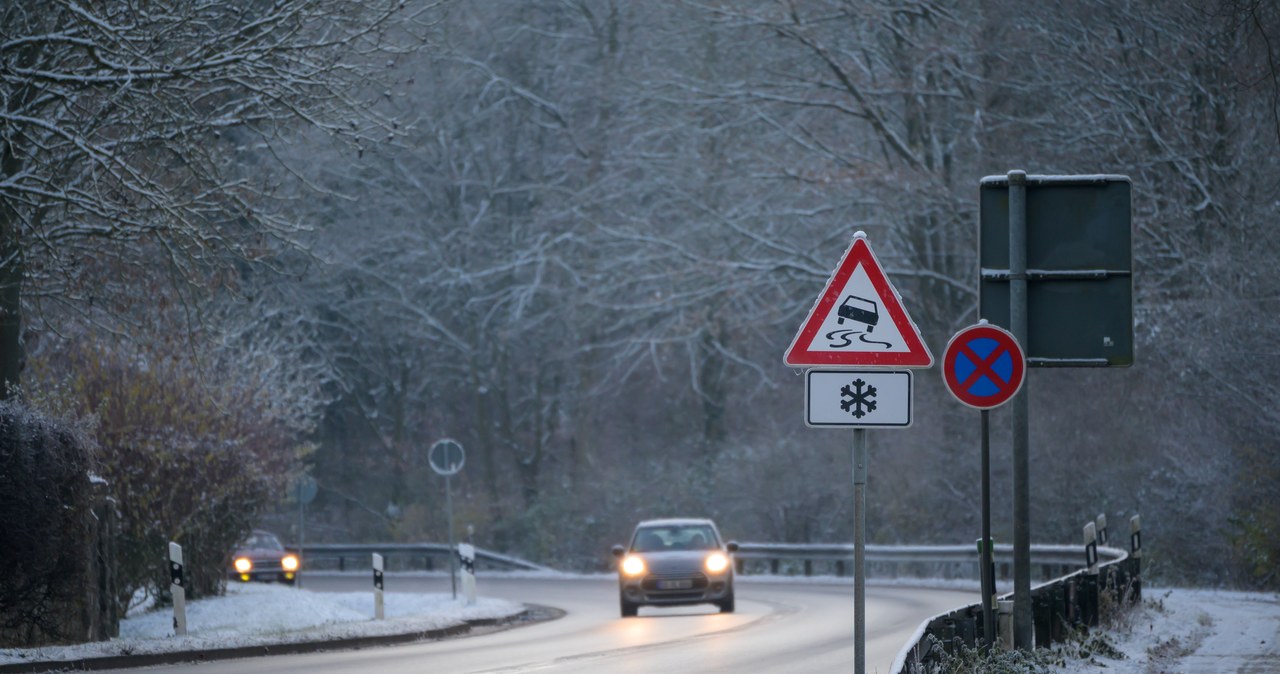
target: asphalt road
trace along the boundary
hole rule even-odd
[[[684,673],[693,672],[825,672],[853,670],[853,583],[837,585],[746,581],[738,585],[736,614],[718,614],[713,607],[642,608],[638,618],[619,618],[616,581],[583,579],[508,579],[480,577],[480,594],[560,608],[567,612],[561,619],[441,641],[338,652],[275,656],[183,666],[148,668],[147,672],[196,671],[200,674],[273,672],[382,674],[433,672],[461,673],[538,672]],[[867,599],[867,672],[885,674],[899,650],[924,618],[976,600],[976,593],[901,587],[869,587]],[[450,592],[448,577],[387,577],[387,592]],[[368,579],[363,576],[306,576],[305,588],[315,591],[356,591],[368,589]]]

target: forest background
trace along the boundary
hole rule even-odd
[[[454,482],[456,519],[477,544],[565,569],[600,570],[638,518],[669,515],[713,516],[728,536],[748,541],[839,542],[853,538],[848,434],[804,427],[802,382],[781,355],[856,230],[864,230],[936,358],[953,332],[977,321],[977,181],[1015,168],[1038,174],[1125,173],[1133,182],[1136,361],[1128,370],[1030,370],[1033,539],[1071,543],[1094,515],[1143,516],[1149,575],[1161,582],[1276,588],[1280,547],[1280,340],[1277,217],[1280,213],[1280,9],[1268,2],[755,1],[367,2],[186,3],[164,16],[135,1],[90,9],[62,0],[0,8],[4,141],[0,179],[0,372],[13,399],[81,429],[138,540],[198,535],[194,515],[157,520],[149,512],[193,513],[239,532],[259,523],[297,539],[290,484],[305,472],[321,487],[308,512],[307,541],[445,540],[444,489],[424,458],[434,440],[451,436],[467,448],[467,466]],[[971,543],[979,534],[978,418],[948,396],[937,369],[917,373],[913,427],[871,434],[867,524],[871,543]],[[995,538],[1012,540],[1008,414],[994,412]],[[196,491],[175,488],[183,476],[212,476]]]

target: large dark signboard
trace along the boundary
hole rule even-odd
[[[1131,182],[1127,176],[1107,175],[1026,176],[1026,223],[1028,290],[1028,344],[1024,345],[1030,367],[1126,367],[1133,364],[1133,330]],[[1010,327],[1008,176],[989,176],[980,182],[980,229],[979,234],[980,276],[979,316],[998,326]]]

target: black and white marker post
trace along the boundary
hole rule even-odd
[[[374,604],[375,619],[380,620],[384,619],[384,561],[382,555],[373,552],[372,557]]]
[[[463,592],[468,606],[475,604],[476,598],[475,551],[474,546],[468,543],[462,543],[457,546],[457,552],[461,569]]]
[[[168,542],[168,549],[169,565],[171,576],[171,593],[173,598],[174,616],[174,630],[175,636],[185,636],[187,632],[187,624],[185,608],[185,580],[183,555],[181,546],[174,542]]]

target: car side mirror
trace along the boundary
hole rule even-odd
[[[736,553],[739,549],[739,544],[735,541],[730,541],[726,544],[726,548],[729,553]]]
[[[611,549],[613,556],[620,558],[625,554],[625,549],[620,545],[614,545]]]

